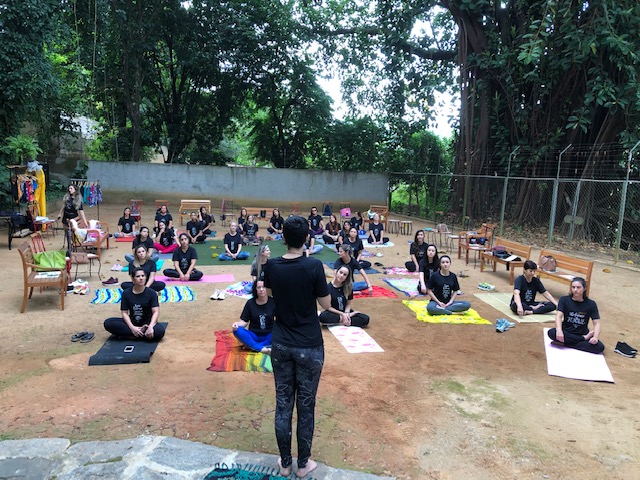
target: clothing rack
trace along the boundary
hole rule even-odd
[[[100,189],[100,194],[96,202],[97,210],[97,220],[100,220],[100,203],[102,203],[102,193],[100,187],[100,180],[96,179],[92,180],[85,178],[69,178],[70,185],[74,185],[78,190],[78,187],[96,187]],[[90,208],[94,205],[88,205]]]

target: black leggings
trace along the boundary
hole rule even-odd
[[[104,320],[104,328],[110,333],[118,337],[127,338],[131,338],[139,340],[152,340],[145,337],[138,337],[134,336],[124,320],[120,317],[112,317]],[[159,341],[165,334],[165,326],[159,323],[154,326],[154,334],[153,341]]]
[[[163,282],[154,280],[149,288],[153,289],[154,291],[159,292],[163,290],[165,288],[166,284]],[[122,290],[125,290],[133,287],[133,282],[122,282],[121,285]]]
[[[203,276],[203,272],[200,271],[196,269],[193,269],[189,277],[189,281],[195,281],[200,280]],[[163,272],[164,275],[171,278],[180,278],[180,272],[174,269],[165,269]]]
[[[292,463],[291,444],[293,408],[295,400],[297,409],[297,420],[298,468],[305,468],[311,455],[311,449],[314,430],[314,419],[316,396],[324,361],[324,347],[299,348],[287,346],[274,341],[272,348],[271,357],[276,391],[275,430],[282,466],[287,469]]]
[[[521,302],[524,311],[533,311],[534,314],[544,314],[549,313],[556,310],[556,306],[551,302],[536,302],[529,304],[525,302]],[[517,305],[515,302],[511,302],[510,307],[513,312],[517,314]],[[537,305],[544,305],[534,310],[532,307]]]
[[[341,319],[339,315],[335,313],[328,311],[323,311],[319,316],[320,323],[324,325],[328,325],[341,324]],[[351,326],[363,327],[368,325],[370,319],[368,315],[361,313],[357,313],[351,317]]]
[[[585,340],[583,335],[578,335],[566,332],[564,332],[564,345],[569,348],[572,348],[586,352],[598,354],[603,352],[605,348],[604,344],[598,340],[598,343],[594,345]],[[557,341],[556,336],[556,328],[552,328],[548,331],[548,335],[552,340]]]
[[[406,269],[410,272],[414,272],[418,270],[417,269],[415,264],[413,261],[412,261],[405,262],[405,264]]]

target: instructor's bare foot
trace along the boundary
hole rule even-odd
[[[283,467],[281,458],[278,458],[277,463],[279,467],[279,471],[280,475],[286,477],[290,476],[292,472],[292,468],[291,466],[287,467]]]
[[[299,468],[296,473],[297,478],[303,478],[305,477],[319,466],[318,465],[314,460],[309,459],[307,462],[306,466],[303,468]]]

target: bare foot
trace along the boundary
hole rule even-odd
[[[591,331],[586,335],[585,334],[584,339],[588,341],[589,340],[594,336],[594,333],[595,332]]]
[[[525,313],[525,315],[531,315],[535,313],[531,310],[526,310]]]
[[[287,477],[291,475],[292,471],[292,467],[291,466],[287,467],[286,468],[282,466],[282,462],[281,458],[278,458],[277,463],[279,468],[279,472],[281,476]]]
[[[314,460],[309,459],[307,462],[306,466],[303,468],[299,468],[296,473],[297,478],[303,478],[305,477],[319,466],[318,465]]]
[[[261,349],[261,353],[270,355],[272,350],[272,349],[268,347],[264,347]]]

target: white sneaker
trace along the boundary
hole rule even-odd
[[[212,295],[210,297],[211,300],[217,300],[219,299],[220,291],[216,289]]]
[[[220,290],[218,295],[217,300],[224,300],[226,297],[226,292],[225,294],[224,290]]]

